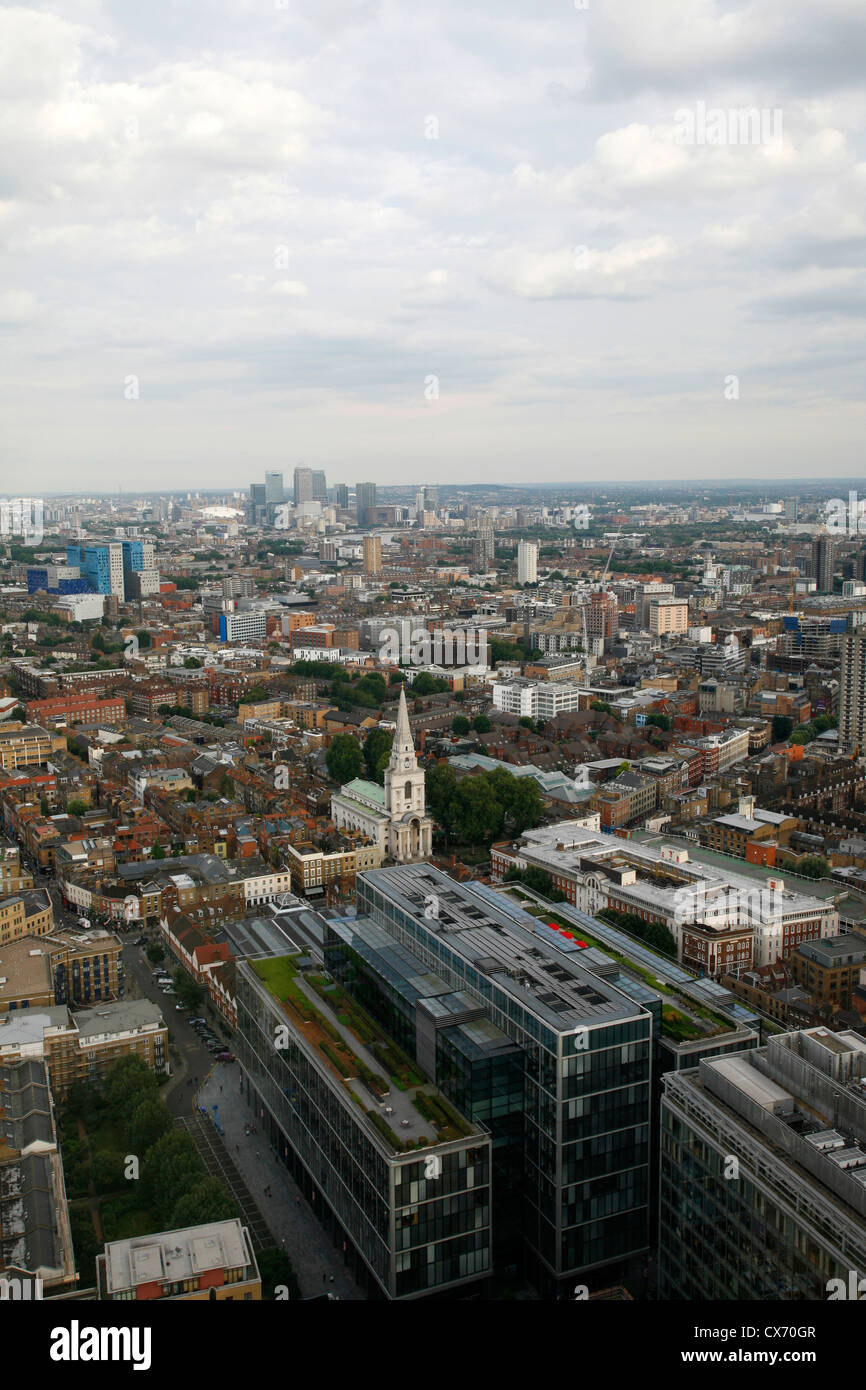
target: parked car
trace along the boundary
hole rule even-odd
[[[206,1025],[206,1019],[199,1017],[193,1017],[188,1020],[191,1026],[196,1027],[200,1025]]]
[[[217,1055],[218,1060],[225,1063],[230,1063],[235,1061],[235,1058],[233,1054],[227,1051],[220,1051]]]
[[[176,1011],[183,1012],[187,1012],[189,1007],[181,1003],[175,1004]]]

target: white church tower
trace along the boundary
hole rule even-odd
[[[400,862],[421,858],[428,858],[432,850],[432,820],[425,813],[426,800],[424,770],[418,766],[405,697],[405,690],[401,688],[396,728],[389,764],[384,774],[385,810],[390,819],[389,836],[389,854]]]

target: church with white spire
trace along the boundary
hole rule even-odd
[[[418,766],[404,692],[401,688],[395,733],[389,763],[384,775],[384,788],[377,783],[355,778],[331,798],[331,816],[337,829],[356,831],[378,845],[383,857],[403,862],[429,858],[432,851],[433,820],[426,815],[424,770]]]

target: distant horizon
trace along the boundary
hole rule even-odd
[[[702,491],[723,491],[741,487],[750,492],[768,491],[778,496],[796,496],[798,487],[810,485],[820,489],[861,482],[866,496],[866,474],[789,477],[786,482],[770,477],[733,477],[722,479],[688,480],[676,478],[634,479],[589,483],[579,481],[467,483],[463,482],[439,482],[429,476],[424,480],[425,484],[447,492],[516,491],[537,492],[581,489],[599,492],[633,489],[647,490],[660,489],[698,493]],[[140,497],[184,497],[191,493],[200,496],[222,496],[233,492],[248,497],[250,483],[218,486],[189,485],[180,487],[138,489],[127,486],[115,491],[98,488],[54,489],[37,489],[37,493],[40,497],[105,497],[118,499]],[[344,483],[352,491],[358,482],[372,482],[383,491],[411,491],[423,486],[422,482],[385,483],[364,478],[350,481],[339,479],[328,481],[328,488]],[[292,492],[292,471],[283,470],[285,491]],[[26,495],[11,492],[7,495]]]

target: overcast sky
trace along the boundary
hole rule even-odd
[[[269,468],[324,467],[330,480],[569,482],[662,478],[852,476],[863,472],[866,173],[864,154],[866,3],[858,0],[589,0],[585,10],[570,0],[65,0],[60,4],[0,8],[0,437],[2,489],[245,487]],[[727,113],[751,106],[765,112],[765,141],[713,144],[686,143],[698,104]]]

